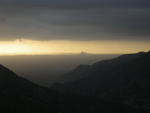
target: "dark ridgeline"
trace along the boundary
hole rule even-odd
[[[92,96],[96,98],[101,99],[105,101],[111,101],[109,102],[119,103],[131,106],[131,107],[143,109],[147,111],[150,111],[150,52],[144,53],[146,52],[139,52],[141,53],[133,54],[123,55],[114,59],[101,61],[94,64],[90,66],[88,65],[81,65],[71,72],[65,75],[64,74],[64,79],[62,83],[58,84],[55,84],[53,87],[58,90],[62,92],[68,93],[72,93],[84,96]]]
[[[53,113],[57,113],[57,108],[56,110],[57,105],[58,105],[55,91],[53,91],[47,88],[41,87],[23,78],[19,77],[14,73],[8,69],[0,65],[0,112],[7,113],[50,113],[50,111]]]
[[[150,101],[149,103],[150,97],[149,93],[150,85],[150,69],[149,71],[150,63],[150,52],[146,53],[142,52],[142,53],[121,56],[115,59],[102,61],[94,64],[90,66],[82,65],[67,75],[65,75],[64,83],[55,85],[52,87],[54,90],[47,88],[39,86],[25,79],[18,76],[14,73],[8,69],[0,65],[0,109],[5,113],[66,113],[114,113],[112,112],[119,113],[143,113],[149,111]],[[61,92],[58,93],[56,89]]]

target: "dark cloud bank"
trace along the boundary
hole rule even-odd
[[[55,40],[59,39],[64,40],[64,39],[71,40],[150,40],[150,0],[0,0],[0,40],[10,40],[20,38],[28,38],[38,40]]]

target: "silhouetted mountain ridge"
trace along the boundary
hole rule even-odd
[[[0,104],[1,110],[6,113],[31,113],[35,112],[38,113],[42,113],[57,112],[56,108],[57,102],[55,91],[50,90],[50,89],[39,86],[25,79],[18,76],[13,72],[1,65],[0,66]]]
[[[66,83],[61,84],[61,92],[63,87],[63,91],[68,92],[76,93],[76,94],[92,96],[96,97],[109,101],[122,103],[136,107],[139,107],[145,109],[149,111],[150,109],[150,79],[150,52],[139,52],[141,53],[123,55],[119,57],[113,59],[101,61],[96,63],[92,65],[83,72],[83,70],[79,68],[76,71],[79,73],[73,73],[74,71],[70,72],[74,74],[70,75],[68,73],[68,76],[75,76],[77,77],[82,76],[82,78],[80,78],[70,81],[64,82]],[[59,85],[58,84],[57,89],[59,89]]]

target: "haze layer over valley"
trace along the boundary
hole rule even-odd
[[[19,75],[23,76],[23,77],[27,78],[32,81],[41,85],[48,86],[49,86],[53,83],[58,81],[61,75],[62,75],[72,70],[78,66],[82,64],[87,64],[89,65],[101,60],[105,59],[109,59],[118,56],[116,53],[116,55],[108,54],[107,55],[103,54],[88,54],[84,52],[80,53],[82,54],[75,54],[57,55],[35,55],[17,56],[0,56],[0,63],[11,69]]]

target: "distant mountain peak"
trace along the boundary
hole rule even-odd
[[[87,55],[88,53],[84,51],[83,51],[79,54],[82,55]]]

